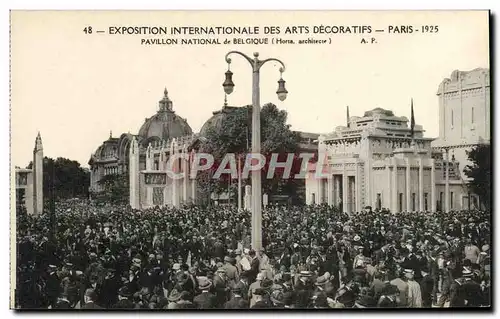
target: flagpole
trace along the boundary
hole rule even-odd
[[[413,102],[413,98],[411,98],[411,121],[410,125],[411,133],[411,148],[415,148],[415,140],[414,136],[415,120],[414,115]]]
[[[349,110],[349,106],[347,106],[346,109],[346,123],[348,128],[350,128],[350,123],[349,121],[350,117]]]

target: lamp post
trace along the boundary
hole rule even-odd
[[[283,62],[275,58],[270,58],[263,60],[258,59],[259,54],[255,51],[253,59],[243,53],[236,51],[231,51],[226,54],[225,59],[228,64],[228,68],[223,86],[226,94],[232,94],[234,87],[232,79],[233,74],[230,70],[231,59],[228,57],[232,54],[237,54],[245,58],[251,65],[253,74],[252,89],[252,140],[251,144],[252,148],[252,153],[256,156],[260,153],[261,149],[260,130],[260,69],[266,62],[273,61],[282,64],[279,70],[281,75],[285,70],[285,66]],[[252,248],[257,251],[261,249],[262,243],[262,192],[261,171],[253,170],[251,175],[252,185],[252,192],[251,205],[252,215],[251,222],[252,228],[251,232]],[[277,95],[280,101],[285,101],[288,92],[285,88],[285,82],[281,76],[278,85]]]

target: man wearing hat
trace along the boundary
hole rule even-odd
[[[183,271],[176,274],[176,286],[178,290],[183,291],[187,291],[193,293],[194,293],[194,287],[192,282],[189,276],[187,273]]]
[[[299,274],[299,279],[295,286],[295,295],[297,299],[297,306],[301,308],[307,307],[310,300],[313,294],[314,290],[314,284],[315,280],[313,278],[313,273],[309,271],[301,271]]]
[[[60,281],[59,277],[57,273],[57,266],[53,265],[49,265],[48,274],[46,284],[46,293],[45,293],[47,297],[49,305],[50,306],[54,307],[60,292]]]
[[[289,272],[285,272],[284,274],[283,272],[281,279],[282,283],[281,284],[283,292],[286,292],[293,291],[293,286],[292,277],[290,273]]]
[[[269,292],[262,288],[257,288],[253,293],[253,297],[255,301],[255,303],[249,308],[254,309],[272,308],[272,305],[269,298]]]
[[[135,304],[128,298],[132,298],[132,294],[129,290],[127,286],[124,286],[119,289],[118,293],[118,297],[119,301],[115,304],[113,308],[118,309],[133,309],[135,308]]]
[[[272,292],[270,296],[270,300],[273,308],[284,308],[285,303],[284,300],[284,296],[283,292],[279,290],[276,290]]]
[[[175,288],[170,292],[170,293],[167,299],[169,302],[167,308],[168,309],[180,309],[180,308],[177,303],[178,303],[179,300],[181,300],[182,292]]]
[[[408,286],[408,307],[413,308],[421,308],[422,306],[422,302],[421,289],[419,284],[415,281],[414,277],[414,273],[413,269],[405,269],[405,275]]]
[[[216,272],[213,282],[216,297],[217,301],[217,307],[222,307],[228,299],[228,295],[229,289],[225,270],[223,267],[219,267]]]
[[[394,308],[398,307],[399,291],[395,286],[388,284],[387,284],[382,293],[382,296],[378,299],[377,303],[377,307],[380,308]]]
[[[390,284],[397,287],[399,291],[398,306],[403,308],[406,307],[408,299],[408,290],[409,288],[406,280],[402,279],[405,278],[405,273],[403,269],[400,269],[397,274],[399,276],[390,281]]]
[[[60,294],[58,298],[53,307],[53,309],[70,309],[72,308],[71,303],[68,299],[68,293],[67,289],[63,288],[63,290]]]
[[[136,264],[135,264],[130,267],[129,274],[129,288],[132,293],[139,291],[146,276],[147,275],[147,271],[142,269]]]
[[[216,297],[210,291],[211,286],[212,288],[212,284],[207,277],[198,277],[198,286],[201,293],[193,298],[193,302],[197,309],[211,309],[216,308]]]
[[[473,263],[477,263],[478,259],[479,256],[481,252],[479,248],[475,245],[472,243],[472,239],[471,238],[467,238],[465,247],[464,248],[465,259],[467,259],[471,261]]]
[[[177,300],[177,305],[176,309],[196,309],[196,307],[191,301],[192,297],[191,292],[186,291],[182,291],[180,294],[180,297],[178,301]]]
[[[97,296],[94,290],[92,289],[87,289],[85,292],[84,296],[84,300],[85,304],[80,308],[83,309],[92,310],[99,309],[104,309],[96,304]]]
[[[250,307],[251,307],[255,304],[256,300],[256,298],[253,298],[254,294],[254,293],[257,289],[261,288],[261,283],[264,278],[264,274],[262,273],[258,273],[258,274],[255,281],[252,283],[250,285],[248,289],[248,297],[250,301]]]
[[[237,274],[241,275],[243,272],[242,266],[240,262],[242,259],[242,250],[239,248],[238,248],[233,252],[234,254],[235,267],[237,268]]]
[[[243,283],[240,282],[238,283],[232,287],[231,292],[232,290],[232,296],[230,300],[225,303],[224,308],[225,309],[246,309],[249,307],[249,303],[243,298],[242,293],[245,288],[243,284]]]
[[[121,284],[119,279],[116,273],[115,269],[107,269],[106,274],[99,291],[97,302],[102,306],[106,308],[111,308],[118,300],[118,291]]]
[[[248,300],[248,296],[249,286],[248,279],[246,273],[241,273],[240,277],[239,275],[239,280],[237,284],[241,284],[242,285],[242,289],[241,293],[242,297],[246,300]]]
[[[361,289],[359,294],[356,300],[353,308],[375,308],[377,303],[376,300],[371,293],[371,291],[366,287],[365,287]]]
[[[224,268],[228,284],[232,285],[237,283],[238,281],[238,272],[237,268],[233,265],[235,261],[233,260],[235,259],[229,256],[225,256],[224,259],[224,264],[222,268]]]
[[[458,284],[450,289],[450,307],[478,307],[482,304],[483,300],[483,293],[480,285],[472,279],[473,275],[472,271],[468,269],[464,269],[462,273],[462,280],[454,281]]]
[[[250,268],[247,272],[248,282],[253,283],[255,281],[260,268],[260,262],[257,256],[256,257],[256,253],[253,249],[249,251],[249,255],[251,259],[250,264]]]
[[[321,292],[325,292],[325,287],[326,285],[329,281],[329,277],[330,277],[328,273],[325,273],[325,274],[316,278],[315,286],[316,286],[314,293]]]

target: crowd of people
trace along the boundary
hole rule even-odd
[[[16,307],[22,309],[44,308],[58,309],[216,309],[309,308],[381,308],[490,307],[490,268],[491,234],[490,213],[476,210],[454,211],[448,213],[371,211],[370,207],[360,213],[346,214],[328,206],[306,206],[300,207],[270,206],[263,210],[262,247],[255,251],[251,245],[251,213],[230,207],[217,206],[211,207],[157,208],[137,212],[125,206],[98,206],[88,201],[57,202],[55,216],[48,213],[39,216],[17,215],[17,262]]]

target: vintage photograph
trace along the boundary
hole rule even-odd
[[[437,312],[452,308],[491,310],[492,200],[490,77],[490,11],[455,11],[12,11],[11,15],[11,154],[11,309],[140,310],[270,309],[274,310],[361,309],[426,309]]]

